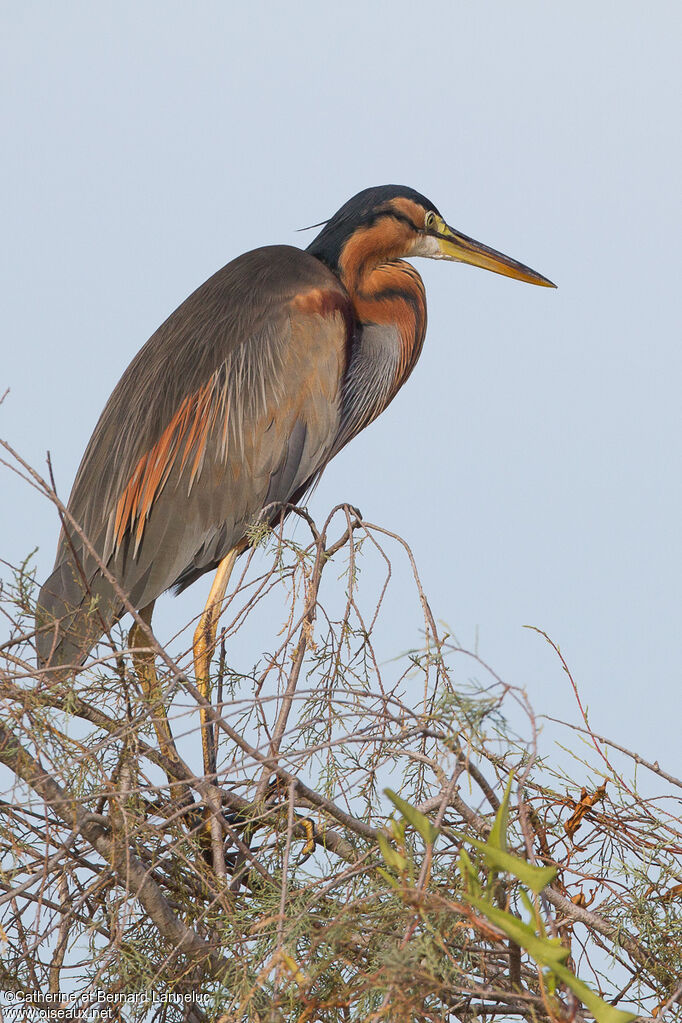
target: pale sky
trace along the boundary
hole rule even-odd
[[[363,2],[236,5],[228,2],[5,3],[0,52],[3,339],[0,390],[11,389],[0,410],[0,434],[42,471],[50,449],[61,494],[65,497],[95,422],[121,372],[154,329],[201,281],[243,250],[274,242],[307,245],[295,229],[325,219],[359,188],[396,181],[427,194],[452,225],[528,264],[559,284],[555,293],[461,266],[418,260],[430,304],[425,352],[411,380],[387,412],[332,463],[310,503],[317,517],[344,499],[411,542],[434,613],[510,681],[525,686],[537,711],[577,719],[573,699],[557,658],[527,624],[549,631],[572,667],[595,728],[678,771],[682,549],[680,272],[682,265],[682,148],[680,126],[682,8],[677,0],[592,2]],[[51,568],[59,526],[50,506],[4,470],[0,471],[0,557],[15,563],[37,545],[41,576]],[[208,576],[177,601],[160,601],[155,624],[162,639],[199,610],[210,584]],[[419,611],[406,584],[393,603],[396,654],[418,638]]]

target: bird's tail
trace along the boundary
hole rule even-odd
[[[120,615],[121,603],[112,586],[95,566],[87,564],[88,559],[82,557],[82,552],[62,550],[52,573],[41,589],[36,610],[36,644],[38,667],[65,668],[64,674],[78,669],[101,636],[111,627]]]

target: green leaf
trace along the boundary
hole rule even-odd
[[[629,1023],[637,1018],[636,1014],[621,1010],[605,1002],[597,995],[583,982],[576,977],[564,965],[553,968],[555,975],[566,984],[580,1000],[584,1003],[594,1016],[598,1023]]]
[[[492,828],[488,840],[490,845],[503,852],[507,852],[507,835],[508,813],[513,775],[513,771],[509,776],[508,782]]]
[[[391,846],[385,836],[381,832],[378,835],[378,842],[381,853],[388,866],[401,872],[407,868],[407,861],[405,857]]]
[[[394,877],[381,867],[376,867],[377,871],[380,875],[389,885],[391,887],[395,889],[399,889],[401,887],[398,881]]]
[[[472,904],[506,934],[519,945],[527,949],[537,961],[553,968],[566,960],[569,951],[563,947],[558,948],[554,942],[550,943],[549,939],[538,937],[533,927],[525,923],[517,917],[494,906],[489,902],[479,897],[465,896],[466,900]]]
[[[459,869],[466,890],[475,895],[480,895],[481,889],[477,871],[468,854],[464,848],[461,848],[459,856]]]
[[[524,859],[516,856],[491,845],[453,830],[454,835],[460,840],[471,844],[482,852],[489,866],[513,874],[537,895],[556,877],[557,870],[553,867],[538,867],[529,863]]]
[[[438,831],[427,817],[390,789],[386,788],[384,792],[406,820],[415,828],[427,844],[433,844],[438,834]]]
[[[628,1023],[637,1018],[634,1014],[620,1010],[606,1003],[564,965],[569,953],[556,939],[540,938],[531,927],[511,914],[497,908],[480,898],[465,895],[464,898],[468,901],[517,944],[526,949],[537,962],[545,966],[575,994],[591,1012],[599,1023]]]
[[[551,970],[546,970],[543,974],[544,982],[550,995],[553,996],[556,994],[557,982],[556,974]]]
[[[397,845],[402,847],[405,843],[405,829],[406,823],[403,819],[397,820],[395,818],[391,818],[389,823],[392,836]]]
[[[536,912],[535,907],[531,901],[526,891],[522,888],[520,888],[518,893],[524,906],[528,912],[532,917]]]

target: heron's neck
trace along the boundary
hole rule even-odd
[[[411,264],[402,260],[397,259],[374,266],[364,266],[350,273],[342,274],[342,279],[352,300],[359,323],[396,327],[400,341],[396,386],[396,390],[404,383],[412,370],[421,352],[425,335],[427,318],[425,289],[421,277]]]

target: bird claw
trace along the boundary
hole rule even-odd
[[[314,821],[306,817],[302,817],[297,820],[296,828],[302,830],[305,834],[306,840],[303,847],[299,863],[305,862],[316,849],[317,839],[317,831]]]

